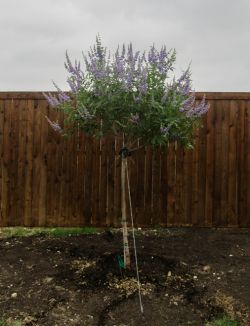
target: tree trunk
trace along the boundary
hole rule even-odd
[[[126,157],[122,157],[121,161],[121,194],[122,218],[123,241],[124,253],[124,268],[130,268],[130,257],[128,241],[127,218],[126,220],[126,181],[125,183],[126,177],[126,171],[125,171],[127,159]]]

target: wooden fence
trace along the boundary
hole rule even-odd
[[[62,116],[48,106],[41,93],[25,93],[1,92],[0,98],[0,226],[87,226],[91,225],[104,226],[120,226],[121,220],[120,162],[118,153],[121,146],[121,140],[107,139],[100,141],[88,139],[81,134],[76,135],[68,140],[61,137],[49,127],[44,115],[49,116],[51,120],[62,120]],[[129,161],[132,203],[137,226],[183,226],[250,227],[250,93],[206,93],[211,106],[209,113],[204,118],[204,127],[196,132],[196,145],[194,150],[184,150],[172,143],[168,149],[168,155],[159,150],[153,155],[150,148],[138,151]]]

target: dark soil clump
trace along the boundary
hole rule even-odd
[[[120,265],[123,251],[122,246],[122,235],[119,231],[96,234],[56,238],[44,236],[33,236],[24,238],[14,237],[0,240],[0,315],[11,321],[18,320],[27,326],[71,326],[93,325],[102,326],[145,326],[189,326],[205,326],[207,321],[226,315],[241,322],[243,326],[250,325],[250,229],[166,229],[155,232],[151,230],[136,233],[139,269],[144,315],[140,311],[133,248],[131,248],[132,268],[124,270]]]

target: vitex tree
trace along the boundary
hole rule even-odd
[[[147,52],[134,51],[131,42],[127,47],[123,45],[121,49],[118,47],[116,51],[112,56],[102,44],[99,34],[94,45],[87,54],[83,54],[85,69],[81,69],[80,62],[76,61],[72,63],[66,51],[65,67],[69,74],[67,81],[71,91],[65,93],[54,83],[57,93],[56,95],[44,94],[50,105],[64,112],[65,116],[63,127],[56,122],[48,121],[53,128],[64,136],[71,134],[80,129],[87,135],[100,138],[109,135],[123,138],[123,145],[120,151],[121,158],[122,220],[124,255],[124,265],[127,269],[130,265],[130,258],[126,215],[125,182],[127,159],[135,149],[130,147],[138,138],[143,146],[150,146],[154,149],[159,146],[167,148],[169,143],[176,142],[185,148],[192,148],[194,143],[193,130],[201,125],[201,116],[207,112],[208,108],[204,96],[198,104],[195,98],[195,93],[192,89],[190,66],[176,79],[173,75],[174,65],[176,58],[175,50],[167,51],[165,45],[158,51],[153,44]]]

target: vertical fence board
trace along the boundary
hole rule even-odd
[[[161,205],[160,212],[161,210],[160,225],[162,227],[166,227],[167,225],[167,205],[168,185],[167,174],[168,168],[167,163],[168,147],[166,146],[161,148],[161,186],[160,193]]]
[[[4,225],[3,216],[3,203],[4,199],[3,194],[3,153],[4,135],[4,100],[0,100],[0,226]]]
[[[114,215],[112,223],[113,226],[119,226],[120,228],[121,222],[121,159],[119,153],[119,152],[123,145],[122,139],[118,138],[116,138],[115,143],[115,174],[114,181],[115,179],[114,186]]]
[[[193,150],[192,163],[192,173],[191,171],[192,177],[192,204],[191,208],[192,212],[192,225],[197,226],[198,226],[199,222],[199,153],[198,148],[199,150],[199,144],[197,141],[199,133],[199,130],[195,130],[194,135],[195,141],[195,145]]]
[[[144,224],[150,226],[148,225],[152,225],[152,217],[153,213],[152,206],[152,150],[150,147],[146,147],[145,160],[145,203],[144,220]]]
[[[181,226],[183,225],[185,221],[184,214],[184,205],[183,207],[184,202],[183,197],[184,197],[183,188],[183,176],[184,178],[183,170],[184,154],[184,150],[181,146],[177,146],[176,153],[176,179],[175,198],[176,202],[175,207],[175,221],[176,225]]]
[[[92,193],[92,175],[91,175],[93,160],[92,162],[93,141],[90,137],[86,137],[86,147],[85,168],[85,180],[84,201],[84,220],[86,224],[87,225],[91,225],[92,211],[91,203]]]
[[[115,141],[113,138],[109,137],[108,136],[106,145],[107,149],[107,199],[106,197],[107,212],[106,225],[112,225],[113,223],[114,216],[115,212],[114,199],[115,177],[114,179],[115,173],[116,158],[115,155]]]
[[[191,192],[192,186],[192,173],[191,175],[192,167],[192,155],[193,153],[191,149],[187,149],[184,151],[183,164],[183,184],[182,188],[183,202],[183,218],[182,225],[187,226],[193,225],[192,224],[192,213],[191,209],[192,199],[192,190]]]
[[[175,192],[176,172],[176,161],[175,148],[175,144],[169,144],[168,150],[167,161],[168,170],[167,171],[168,186],[167,201],[167,225],[170,226],[174,226],[175,224]]]
[[[24,195],[25,193],[24,203],[24,225],[27,226],[32,225],[32,218],[31,214],[32,204],[32,196],[33,198],[32,185],[33,163],[33,154],[32,156],[33,148],[33,130],[34,120],[33,122],[34,114],[34,102],[31,98],[27,102],[27,120],[26,127],[27,125],[26,134],[26,142],[25,144],[26,148],[25,181],[24,188],[25,186]]]
[[[74,133],[74,135],[70,136],[68,140],[67,141],[69,158],[68,159],[68,187],[69,191],[68,200],[68,209],[69,207],[67,222],[66,226],[76,226],[77,224],[77,215],[76,208],[77,204],[76,195],[76,180],[78,167],[77,156],[76,147],[77,149],[77,137]]]
[[[245,181],[247,185],[246,207],[245,221],[244,226],[246,227],[250,227],[250,186],[249,188],[250,182],[250,101],[246,101],[246,115],[245,124],[246,136],[246,140],[245,145],[247,150],[245,150],[246,156],[246,162],[245,166],[246,172],[246,179]]]
[[[78,194],[78,225],[81,226],[85,225],[84,218],[83,208],[84,198],[84,194],[85,188],[84,190],[85,178],[85,146],[86,142],[85,140],[85,136],[80,131],[79,135],[79,139],[78,144],[79,142],[78,153],[78,176],[77,180]]]
[[[238,111],[239,109],[237,101],[231,100],[229,108],[229,122],[228,120],[229,129],[228,133],[229,141],[228,160],[229,158],[228,167],[228,225],[233,227],[237,226],[238,222],[237,219],[238,211],[237,206],[238,208],[237,201],[237,156],[237,133],[236,135],[238,116]]]
[[[38,107],[38,100],[34,100],[34,105],[33,109],[34,113],[34,122],[33,145],[33,151],[32,156],[33,163],[32,186],[32,190],[35,195],[33,197],[31,215],[32,221],[32,225],[35,225],[38,218],[39,207],[40,188],[41,178],[41,139],[41,118],[40,116],[41,112]]]
[[[92,174],[91,172],[92,178],[92,204],[91,202],[92,208],[92,220],[91,224],[93,225],[97,225],[98,218],[99,212],[99,204],[100,200],[99,191],[100,168],[100,142],[98,139],[94,139],[93,142],[94,143],[93,150],[93,157]]]
[[[69,193],[69,184],[68,180],[69,170],[69,157],[70,153],[68,152],[69,142],[70,139],[68,137],[64,137],[61,144],[62,150],[62,167],[61,171],[62,175],[62,179],[60,183],[60,225],[65,226],[67,222],[68,211],[67,204]],[[64,127],[64,125],[61,126]]]
[[[49,124],[48,128],[47,157],[47,185],[46,208],[46,223],[48,226],[52,226],[54,221],[56,221],[55,207],[57,199],[57,187],[55,186],[56,182],[55,178],[56,160],[56,145],[55,147],[56,138],[59,137],[57,130],[56,132]],[[53,108],[48,108],[48,113],[49,119],[54,123],[57,119],[57,113]]]
[[[215,120],[214,122],[215,116],[215,102],[212,100],[209,101],[210,107],[209,111],[207,115],[206,136],[206,174],[205,197],[205,226],[212,226],[213,220],[213,184],[214,164],[214,149],[216,138],[215,140],[214,128]]]
[[[20,219],[23,223],[20,225],[24,225],[24,218],[25,196],[25,186],[26,156],[26,150],[27,152],[26,141],[27,119],[27,101],[23,100],[20,102],[19,109],[19,131],[18,135],[19,141],[18,148],[19,146],[18,160],[17,164],[18,166],[18,170],[16,184],[17,189],[19,196],[18,195],[17,208],[19,216],[20,214]]]
[[[241,101],[239,105],[238,126],[238,144],[237,142],[238,152],[238,224],[241,226],[245,226],[246,204],[246,200],[247,186],[245,176],[246,178],[245,171],[245,153],[246,149],[245,144],[245,135],[246,131],[245,130],[245,102]]]
[[[161,150],[158,148],[154,150],[152,164],[152,206],[153,210],[152,219],[153,225],[158,226],[160,225],[160,220],[161,212],[160,214],[161,205],[160,200],[161,196],[160,191],[160,182],[161,174],[160,176],[161,166]]]
[[[47,144],[48,140],[48,127],[49,129],[48,123],[45,117],[48,113],[48,108],[47,104],[45,100],[44,100],[38,103],[40,113],[41,125],[41,133],[40,138],[41,136],[40,158],[40,182],[39,186],[38,207],[38,226],[45,226],[46,224],[46,209],[47,189],[47,172],[48,150]]]
[[[214,191],[213,189],[214,197],[214,202],[213,219],[213,223],[216,227],[220,225],[223,212],[221,210],[221,180],[222,168],[221,160],[222,146],[222,142],[221,137],[222,139],[221,131],[222,133],[221,126],[222,114],[222,110],[220,109],[221,101],[219,101],[215,103],[215,122],[214,126],[215,146],[214,151],[215,149],[214,158],[214,181],[213,179],[214,185]]]
[[[221,148],[221,221],[220,226],[224,226],[228,225],[228,191],[225,190],[228,189],[228,168],[229,164],[228,159],[229,155],[229,127],[228,123],[229,119],[229,105],[228,101],[224,100],[220,108],[222,112],[222,135],[221,139],[222,143]]]
[[[132,205],[132,210],[134,222],[136,226],[138,222],[138,206],[137,197],[139,188],[138,187],[138,167],[139,161],[138,152],[134,152],[132,155],[127,158],[128,169],[129,173],[130,193]],[[127,190],[128,190],[127,186],[127,182],[126,183],[126,202],[127,216],[128,226],[131,226],[131,216],[129,202],[129,198]],[[138,145],[138,141],[135,141],[133,147],[137,147]],[[127,180],[127,176],[126,179]]]
[[[137,205],[136,220],[136,225],[143,226],[144,222],[144,209],[145,211],[144,204],[144,198],[145,186],[144,182],[145,164],[145,150],[146,149],[142,148],[137,151],[135,155],[137,155],[137,188],[135,196]],[[142,146],[142,142],[140,141],[139,140],[138,145],[138,146]]]
[[[10,147],[9,140],[10,118],[9,101],[5,100],[3,106],[4,104],[4,111],[3,132],[2,157],[2,187],[1,191],[2,195],[1,196],[1,211],[2,225],[5,226],[11,225],[12,220],[11,222],[12,217],[8,216],[7,210],[8,202],[8,190],[9,176],[8,172],[9,154],[9,145]]]
[[[9,148],[10,154],[10,160],[8,166],[10,179],[9,180],[9,186],[8,190],[10,191],[9,196],[9,211],[8,216],[12,216],[12,220],[15,225],[19,225],[21,221],[19,213],[17,209],[18,193],[16,186],[17,174],[17,165],[16,163],[18,159],[18,140],[19,118],[19,100],[13,100],[9,109],[11,113],[11,121],[10,140],[11,148]]]
[[[205,222],[205,209],[206,187],[206,135],[206,116],[202,116],[202,126],[199,130],[198,137],[198,170],[198,193],[197,216],[197,225],[200,226],[204,226]]]
[[[56,213],[57,225],[61,225],[62,221],[64,221],[63,214],[63,197],[64,175],[63,162],[64,158],[67,154],[68,153],[64,152],[65,140],[60,134],[55,134],[55,140],[57,145],[56,152],[56,161],[55,176],[57,200]],[[60,127],[63,128],[63,114],[58,114],[58,122]]]
[[[8,115],[7,116],[9,117],[8,122],[9,129],[8,130],[8,136],[6,136],[6,143],[5,152],[7,149],[8,153],[8,161],[6,161],[6,171],[7,177],[6,181],[7,197],[6,214],[6,218],[8,218],[8,216],[12,216],[12,222],[15,226],[16,224],[16,216],[13,214],[12,209],[13,198],[11,186],[12,182],[12,178],[13,160],[12,156],[13,152],[13,148],[12,144],[13,140],[13,125],[14,113],[13,115],[14,100],[7,100],[6,103],[6,110],[8,111]]]
[[[97,221],[97,225],[104,226],[106,226],[107,210],[107,184],[108,180],[107,179],[107,139],[102,139],[100,142],[101,146],[100,163],[100,178],[99,187],[100,187],[99,191],[100,195],[99,208],[99,213]]]

